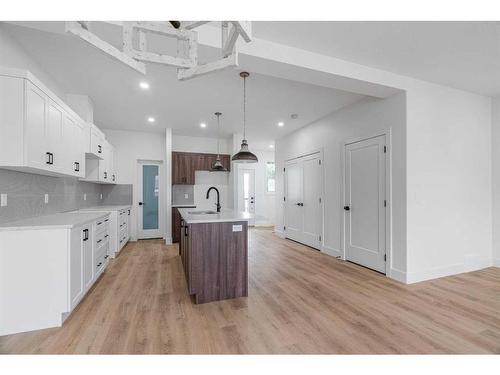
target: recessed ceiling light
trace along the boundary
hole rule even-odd
[[[284,122],[280,121],[279,123],[278,121],[278,126],[281,127],[285,126],[284,125]]]
[[[154,117],[148,117],[147,121],[150,123],[154,123],[156,121]]]
[[[150,88],[150,86],[148,82],[143,82],[145,81],[139,83],[139,87],[144,90],[146,90]]]
[[[274,148],[274,146],[275,145],[271,144],[270,143],[269,148],[273,149],[271,148]]]
[[[206,126],[206,123],[201,123],[200,126],[202,128],[206,128],[207,124]]]
[[[296,113],[292,114],[291,114],[290,118],[291,116],[291,119],[297,119],[298,118],[298,114],[294,114]]]

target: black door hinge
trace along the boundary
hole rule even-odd
[[[286,226],[285,227],[284,225],[283,230],[286,230]]]
[[[286,201],[286,197],[283,197],[283,200]]]
[[[283,172],[285,172],[285,168],[283,168]]]
[[[388,152],[387,151],[387,147],[385,145],[384,147],[384,153]]]
[[[386,207],[387,203],[385,199],[384,202],[384,207]]]
[[[319,237],[319,241],[321,242],[322,238],[321,234]]]
[[[321,159],[319,159],[319,165],[321,165]]]
[[[384,256],[384,261],[388,260],[385,258],[387,258],[385,253]]]

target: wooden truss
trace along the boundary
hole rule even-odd
[[[218,60],[198,65],[198,35],[195,29],[210,21],[183,21],[178,28],[174,27],[168,22],[108,22],[114,25],[122,27],[123,41],[123,50],[119,49],[99,37],[90,31],[89,22],[79,21],[77,22],[66,22],[66,31],[76,36],[109,55],[116,60],[121,62],[141,73],[146,74],[146,63],[152,63],[161,64],[178,68],[177,73],[178,80],[186,80],[227,68],[238,66],[238,60],[237,41],[240,36],[247,43],[252,40],[250,22],[234,21],[221,21],[221,56]],[[163,37],[176,39],[178,47],[176,56],[148,51],[147,46],[147,34],[155,34]]]

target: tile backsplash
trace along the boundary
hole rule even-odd
[[[194,185],[172,185],[172,205],[194,205]]]
[[[95,206],[103,204],[127,204],[132,202],[132,185],[103,185],[79,181],[75,178],[53,177],[0,169],[0,194],[7,194],[7,206],[0,207],[0,224],[29,217],[39,216],[61,212],[76,210],[80,208]],[[45,203],[45,194],[48,194],[48,203]]]

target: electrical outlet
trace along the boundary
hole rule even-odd
[[[2,207],[7,206],[7,194],[0,194],[0,206]]]
[[[48,204],[49,200],[49,198],[48,194],[45,194],[44,196],[44,200],[45,204]]]
[[[83,198],[84,201],[88,200],[87,199],[87,195],[88,194],[84,193]]]
[[[184,196],[185,199],[188,199],[189,198],[189,194],[185,193]]]

